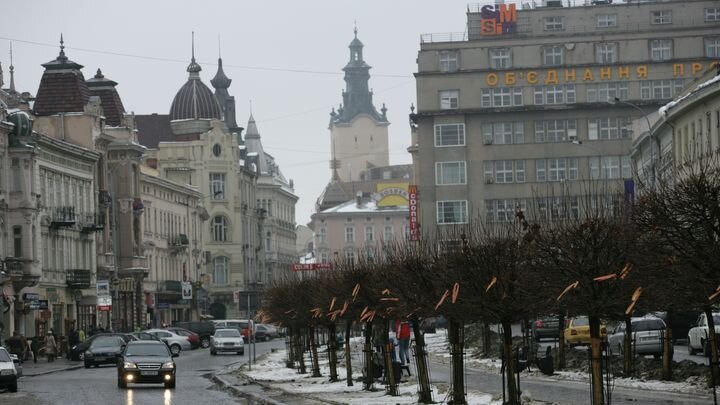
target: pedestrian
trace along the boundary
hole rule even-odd
[[[73,347],[74,348],[79,342],[79,335],[77,331],[75,329],[73,325],[68,333],[67,341],[68,345],[66,353],[66,356],[69,361],[70,358],[70,353]]]
[[[23,362],[28,359],[29,353],[30,351],[28,342],[26,338],[23,334],[20,334],[20,339],[22,347],[22,351],[20,356],[19,357],[21,362]]]
[[[40,338],[37,336],[33,336],[30,343],[30,349],[32,353],[34,363],[37,363],[37,359],[39,354],[40,346]]]
[[[48,358],[48,362],[53,362],[57,353],[57,346],[56,341],[51,329],[48,333],[45,340],[45,348],[46,354]]]
[[[85,330],[81,328],[78,333],[78,339],[80,343],[84,342],[86,339],[86,334]]]
[[[410,375],[409,365],[410,363],[409,349],[410,339],[410,324],[406,321],[396,321],[396,333],[399,343],[399,353],[400,361],[402,369],[408,370],[408,375]],[[407,368],[404,367],[407,365]]]

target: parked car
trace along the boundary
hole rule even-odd
[[[679,340],[685,341],[691,328],[694,326],[698,318],[697,311],[692,311],[683,310],[674,312],[670,323],[668,323],[667,312],[653,312],[652,315],[660,318],[668,325],[672,327],[673,343],[677,344]]]
[[[157,337],[167,345],[173,355],[178,355],[183,350],[190,350],[191,346],[190,342],[187,336],[182,336],[175,333],[171,331],[163,329],[150,329],[143,332],[151,334]]]
[[[559,326],[557,317],[544,317],[534,321],[531,326],[532,334],[533,338],[538,342],[544,338],[548,338],[555,339],[559,337]]]
[[[269,324],[260,324],[267,328],[267,332],[266,332],[270,339],[275,339],[280,337],[280,333],[278,329],[278,328],[273,325]]]
[[[135,339],[133,340],[144,341],[153,341],[162,342],[162,340],[158,337],[152,334],[145,332],[136,332],[131,334]]]
[[[174,389],[176,386],[176,365],[172,358],[178,356],[171,353],[166,345],[160,342],[148,341],[135,341],[130,343],[126,346],[121,359],[117,365],[117,383],[119,388],[127,388],[127,383],[163,383],[166,388]]]
[[[193,332],[199,335],[200,339],[200,345],[202,348],[206,348],[210,346],[210,340],[213,335],[215,331],[215,326],[213,322],[207,321],[191,321],[187,322],[177,322],[173,325],[174,327],[183,328]]]
[[[698,317],[694,327],[691,328],[688,333],[688,351],[690,355],[695,354],[698,352],[702,352],[704,356],[709,356],[710,352],[709,347],[709,338],[708,340],[709,329],[707,319],[705,313],[701,313]],[[720,335],[720,312],[713,312],[713,318],[716,334]]]
[[[113,364],[117,363],[127,343],[121,336],[101,336],[95,339],[94,339],[84,356],[84,364],[85,368],[89,368],[92,366],[97,367],[101,364]]]
[[[245,343],[247,343],[250,329],[248,325],[252,323],[252,321],[244,320],[214,320],[213,322],[215,325],[216,330],[219,329],[230,328],[234,328],[239,330],[243,338]]]
[[[11,392],[17,392],[17,384],[18,372],[16,368],[16,365],[8,351],[4,347],[0,347],[0,386],[5,387]]]
[[[127,342],[135,339],[132,334],[122,333],[100,333],[88,337],[85,341],[78,344],[74,346],[70,349],[70,359],[74,361],[84,361],[84,357],[85,353],[88,349],[94,340],[100,337],[105,336],[118,336],[123,338]]]
[[[588,317],[581,316],[581,317],[570,318],[567,322],[564,334],[565,341],[568,346],[585,345],[590,344],[590,326]],[[601,324],[600,329],[602,339],[607,336],[607,331],[606,326]]]
[[[191,349],[197,349],[200,345],[200,337],[198,334],[183,328],[177,327],[170,327],[165,329],[180,335],[187,337],[191,345]]]
[[[234,328],[228,328],[226,329],[217,329],[211,340],[210,351],[211,355],[215,355],[219,352],[234,352],[240,355],[244,355],[244,340],[239,330]]]
[[[271,329],[270,325],[260,324],[255,324],[255,337],[256,341],[268,341],[274,338],[278,337],[277,330]]]
[[[631,319],[632,352],[637,354],[644,355],[652,355],[658,358],[662,355],[664,333],[666,326],[662,319],[655,317],[639,317]],[[618,353],[622,354],[624,349],[626,326],[624,322],[617,325],[612,332],[608,334],[608,343],[610,350],[614,353]]]

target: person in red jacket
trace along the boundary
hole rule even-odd
[[[406,321],[396,321],[396,336],[398,340],[399,344],[399,354],[401,366],[409,365],[410,363],[409,353],[410,333],[410,324]],[[407,373],[410,374],[409,367],[405,369],[409,372]]]

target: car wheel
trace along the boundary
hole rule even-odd
[[[208,348],[210,345],[210,339],[205,337],[206,338],[201,338],[200,344],[202,348]]]
[[[244,355],[244,350],[243,350],[239,352],[240,355]]]
[[[173,379],[170,381],[165,383],[164,385],[166,389],[175,389],[176,387],[176,381],[177,380]]]
[[[180,345],[176,344],[174,344],[170,346],[170,350],[173,355],[179,355],[180,351],[181,353],[181,349]]]
[[[91,367],[91,363],[87,361],[84,361],[84,366],[86,369]]]
[[[15,382],[8,386],[8,391],[12,393],[13,393],[17,392],[18,388],[17,387],[17,382]]]
[[[214,356],[215,355],[218,353],[214,350],[212,350],[211,349],[210,354]]]
[[[118,388],[124,389],[127,388],[127,382],[120,376],[118,376],[118,378],[117,382]]]
[[[688,349],[688,353],[689,355],[693,355],[695,354],[695,350],[692,348],[689,337],[688,339],[687,348]]]

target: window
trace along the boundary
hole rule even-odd
[[[597,15],[597,27],[599,28],[616,27],[617,25],[617,15],[615,14],[601,14]]]
[[[317,237],[318,237],[318,244],[326,244],[327,242],[327,229],[324,227],[323,227],[319,229]]]
[[[668,60],[672,58],[672,39],[657,39],[650,41],[650,52],[651,60],[656,61],[663,61]]]
[[[212,225],[212,229],[213,241],[219,242],[223,242],[227,241],[228,225],[227,218],[221,215],[213,217]]]
[[[562,142],[577,139],[576,120],[545,120],[543,121],[535,121],[535,142],[542,143]]]
[[[618,53],[617,51],[618,47],[618,43],[599,43],[595,44],[596,56],[596,63],[616,63],[618,60]]]
[[[386,241],[392,241],[393,239],[393,230],[392,226],[386,225],[383,229],[383,240]]]
[[[510,48],[492,48],[489,50],[490,54],[490,62],[491,68],[498,69],[506,69],[511,68],[512,64],[511,52]]]
[[[720,58],[720,37],[712,37],[708,38],[705,38],[705,56],[708,57]]]
[[[459,90],[445,90],[440,92],[440,109],[444,110],[449,109],[455,109],[459,108]]]
[[[225,173],[210,173],[210,187],[211,199],[217,200],[221,200],[225,199]]]
[[[560,45],[555,45],[553,46],[546,46],[542,48],[543,52],[543,57],[544,65],[551,66],[558,66],[564,64],[564,46]]]
[[[705,8],[704,19],[707,22],[711,22],[720,21],[720,7],[716,7],[714,8]]]
[[[265,251],[268,252],[272,251],[272,242],[271,233],[269,232],[267,232],[265,238]]]
[[[672,10],[661,10],[659,11],[655,11],[651,12],[651,24],[672,24]]]
[[[346,227],[345,230],[345,242],[348,243],[353,243],[355,240],[355,228],[353,227]]]
[[[538,86],[534,87],[534,103],[537,105],[546,105],[569,104],[575,103],[576,99],[575,94],[575,85],[556,85],[554,86]]]
[[[465,139],[464,124],[437,124],[435,127],[435,147],[444,146],[465,146]]]
[[[457,51],[453,50],[451,51],[440,51],[439,56],[439,67],[441,72],[453,72],[458,70],[458,58]]]
[[[536,173],[536,181],[540,182],[544,182],[547,180],[546,173],[546,167],[545,160],[537,160],[535,161]]]
[[[228,284],[228,258],[223,256],[214,258],[214,262],[213,283],[216,285],[224,285]]]
[[[366,226],[365,229],[365,242],[373,242],[374,238],[374,228],[371,226]]]
[[[590,174],[592,179],[622,179],[632,178],[629,156],[603,156],[599,157],[589,157]]]
[[[548,171],[548,181],[562,181],[566,179],[566,163],[565,159],[548,159],[547,163]]]
[[[525,160],[499,160],[497,161],[484,161],[484,174],[487,183],[501,183],[525,182]]]
[[[467,210],[467,200],[459,200],[457,201],[437,201],[436,205],[437,207],[437,224],[446,224],[467,223],[468,219]]]
[[[321,252],[320,255],[320,262],[323,263],[328,263],[328,253],[324,252]]]
[[[11,229],[13,229],[13,254],[15,258],[19,258],[23,257],[22,240],[22,226],[15,226]]]
[[[222,150],[221,145],[217,144],[214,144],[212,149],[214,157],[219,157],[221,154]]]
[[[510,222],[515,220],[515,216],[518,209],[526,211],[527,205],[525,200],[500,199],[498,200],[485,200],[486,218],[486,222]]]
[[[22,176],[20,164],[20,160],[14,157],[11,161],[12,185],[11,191],[16,192],[22,191]]]
[[[525,161],[523,160],[515,160],[515,179],[517,183],[524,183],[525,181]]]
[[[630,118],[608,118],[593,119],[588,121],[588,139],[592,140],[605,139],[616,139],[629,137],[629,132]]]
[[[521,106],[523,104],[522,99],[522,88],[511,88],[502,87],[498,88],[488,88],[482,89],[481,102],[482,108],[499,107]]]
[[[548,17],[544,17],[544,30],[549,31],[553,31],[564,30],[563,18],[559,16],[552,16]]]
[[[683,79],[667,79],[664,80],[640,81],[640,87],[641,99],[645,100],[656,99],[670,99],[681,92],[683,87]]]
[[[345,257],[348,263],[353,264],[354,264],[355,260],[355,252],[352,250],[348,249],[345,253]]]
[[[495,183],[513,183],[513,160],[501,160],[494,162],[495,176]]]
[[[456,161],[454,162],[436,162],[436,185],[451,185],[466,184],[466,165],[465,161]]]
[[[523,122],[497,122],[495,123],[483,123],[481,127],[483,138],[485,144],[520,144],[524,143],[524,126]]]
[[[607,82],[609,83],[590,84],[586,86],[586,102],[606,102],[617,98],[621,100],[628,100],[629,98],[628,86],[627,82]]]

